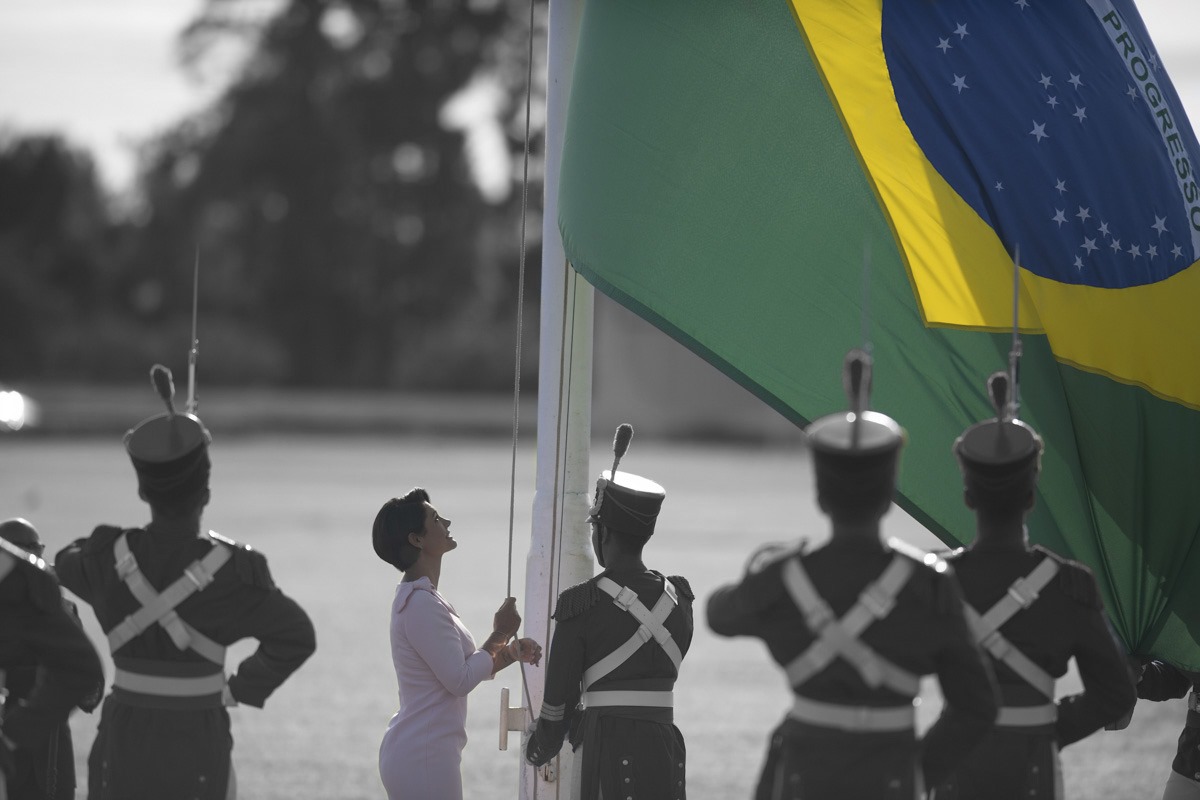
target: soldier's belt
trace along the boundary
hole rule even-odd
[[[1030,727],[1051,724],[1057,720],[1057,706],[1053,703],[1043,705],[1016,707],[1001,707],[995,725],[1003,727]]]
[[[592,708],[606,706],[627,706],[673,708],[673,691],[609,690],[592,690],[583,693],[581,697],[583,703],[586,708]]]
[[[796,695],[789,717],[804,723],[854,732],[896,732],[915,729],[915,708],[911,705],[887,707],[851,706],[825,703]]]
[[[217,674],[201,677],[170,677],[133,673],[118,668],[115,672],[113,685],[124,690],[148,695],[172,697],[196,697],[212,694],[221,694],[225,684],[224,674]]]
[[[165,709],[193,709],[221,707],[223,690],[226,682],[223,668],[204,662],[166,662],[117,656],[114,670],[113,697],[125,704],[148,708]]]

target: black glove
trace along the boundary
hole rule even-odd
[[[527,763],[539,767],[547,763],[557,755],[557,748],[551,753],[548,748],[543,748],[539,739],[536,730],[529,736],[527,743],[524,756]]]

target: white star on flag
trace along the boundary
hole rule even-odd
[[[939,37],[939,42],[937,46],[936,44],[936,49],[940,49],[944,53],[953,46],[950,43],[948,38],[943,38]]]
[[[967,85],[965,76],[961,76],[955,75],[955,79],[952,84],[953,87],[957,89],[959,94],[961,94],[962,90],[969,87]]]
[[[1048,76],[1042,74],[1038,82],[1046,89],[1048,90],[1052,84],[1052,79]]]
[[[1078,90],[1082,84],[1081,76],[1071,73],[1071,78],[1067,81],[1070,83]]]
[[[959,36],[960,40],[964,38],[968,35],[967,27],[965,23],[959,23],[955,29],[954,34]]]
[[[1063,223],[1067,222],[1065,215],[1064,210],[1060,209],[1056,209],[1056,214],[1052,217],[1052,221],[1057,222],[1060,228]]]
[[[1165,218],[1161,218],[1154,214],[1156,222],[1151,227],[1158,232],[1160,236],[1167,231],[1165,222],[1166,222]]]
[[[1061,179],[1057,179],[1056,184],[1056,190],[1061,194],[1068,190],[1067,189],[1065,180]]]
[[[1090,209],[1082,207],[1079,208],[1075,216],[1080,218],[1081,222],[1085,222],[1086,220],[1090,218]]]
[[[1033,128],[1028,134],[1035,136],[1039,144],[1043,138],[1048,138],[1048,135],[1045,131],[1045,123],[1039,123],[1033,121]]]
[[[1096,250],[1099,248],[1095,243],[1095,239],[1091,238],[1085,238],[1083,243],[1081,247],[1086,250],[1090,255],[1092,251]]]
[[[1071,115],[1078,119],[1081,124],[1086,117],[1086,107],[1080,107],[1076,106],[1076,111]]]

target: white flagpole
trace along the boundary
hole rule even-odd
[[[587,524],[591,414],[593,289],[568,266],[558,227],[558,185],[571,79],[584,0],[549,0],[547,107],[540,329],[536,484],[523,613],[525,634],[541,641],[548,654],[552,631],[550,618],[559,590],[592,577],[593,561]],[[568,743],[557,758],[544,768],[531,768],[521,756],[520,795],[521,800],[567,799],[573,797],[575,759]],[[540,668],[525,668],[528,705],[537,715],[542,705],[546,659]]]

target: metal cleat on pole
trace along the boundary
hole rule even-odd
[[[499,750],[507,751],[508,741],[508,735],[510,731],[524,731],[526,727],[526,710],[524,706],[511,707],[509,704],[510,694],[508,687],[502,687],[500,698]]]

